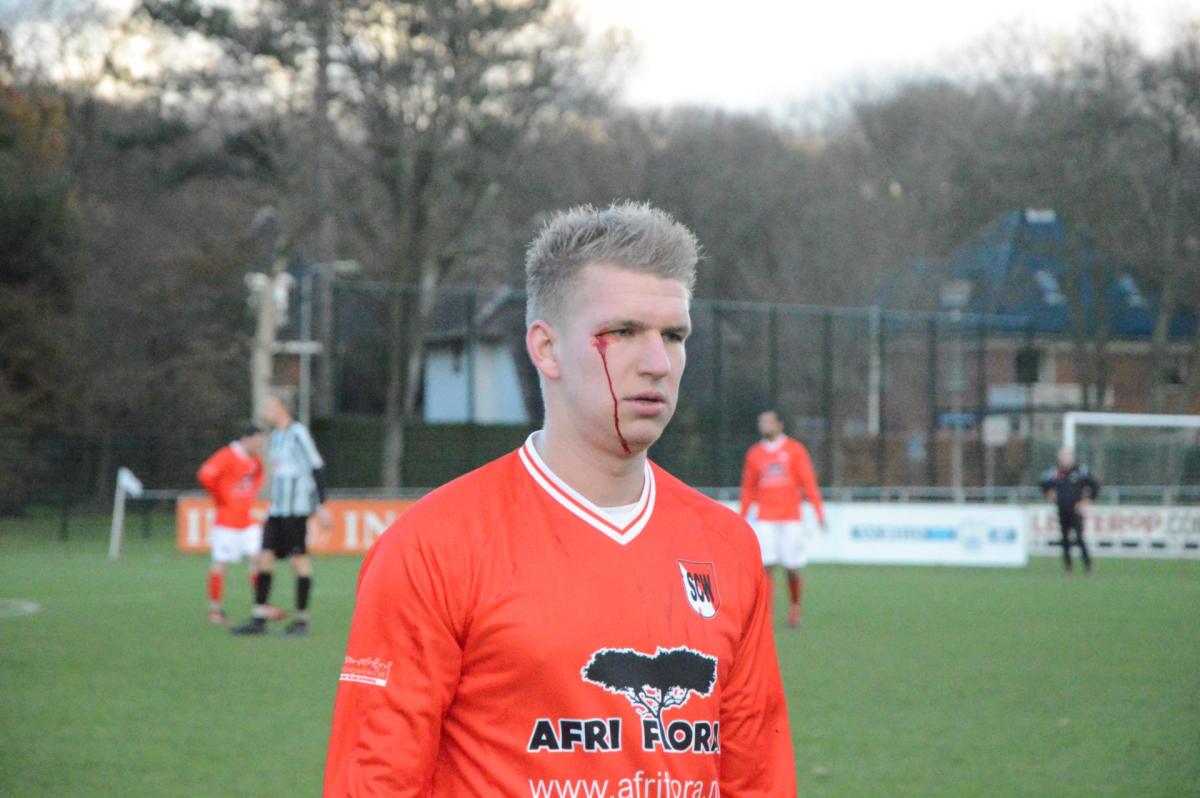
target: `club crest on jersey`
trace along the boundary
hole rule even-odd
[[[680,569],[685,596],[693,610],[705,619],[714,617],[720,606],[720,596],[717,586],[715,568],[713,562],[698,562],[679,560],[678,564]]]

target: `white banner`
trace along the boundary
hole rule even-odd
[[[1103,557],[1200,558],[1200,506],[1112,505],[1093,505],[1084,509],[1084,538],[1092,555]],[[1057,512],[1052,504],[1026,506],[1030,533],[1029,551],[1035,554],[1060,554],[1060,533]]]
[[[1002,566],[1017,567],[1027,564],[1027,509],[1020,506],[931,503],[830,503],[824,504],[828,527],[824,534],[817,526],[810,508],[806,507],[806,548],[810,562],[882,564]]]
[[[830,529],[831,561],[855,563],[997,566],[1024,566],[1027,562],[1027,517],[1021,508],[992,505],[950,504],[846,504],[832,503],[826,506]]]
[[[1061,551],[1057,511],[1053,505],[997,505],[930,503],[827,503],[825,507],[829,530],[823,534],[817,527],[811,507],[805,504],[806,549],[811,562],[946,565],[1020,566],[1026,564],[1028,554],[1059,556]],[[1084,538],[1092,555],[1102,557],[1200,558],[1200,506],[1118,505],[1093,505],[1084,510]],[[731,501],[725,503],[736,511],[739,505]]]

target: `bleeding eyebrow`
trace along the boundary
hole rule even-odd
[[[639,332],[650,329],[650,325],[640,321],[631,319],[613,319],[597,325],[598,335],[609,331],[627,329]],[[661,332],[680,335],[685,337],[690,334],[691,329],[688,325],[666,327]]]

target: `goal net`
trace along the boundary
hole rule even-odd
[[[1078,462],[1087,466],[1103,485],[1132,490],[1139,495],[1115,498],[1122,500],[1156,501],[1200,501],[1200,415],[1069,412],[1063,416],[1063,447],[1075,450]]]

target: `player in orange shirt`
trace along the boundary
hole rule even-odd
[[[352,625],[335,705],[324,787],[324,796],[653,796],[796,796],[796,783],[786,707],[770,625],[769,590],[752,530],[735,514],[672,478],[645,457],[674,413],[684,361],[697,245],[692,234],[661,211],[624,203],[599,212],[587,207],[554,215],[527,252],[527,350],[539,373],[545,406],[544,426],[519,449],[435,491],[412,507],[377,541],[362,564]]]
[[[801,569],[808,563],[805,548],[806,523],[802,505],[806,499],[812,506],[822,529],[826,527],[823,505],[810,455],[801,443],[783,433],[784,425],[777,411],[767,410],[759,415],[758,427],[763,440],[751,447],[746,454],[741,485],[741,515],[748,518],[753,505],[757,505],[756,519],[753,526],[758,536],[764,565],[769,570],[778,563],[786,570],[790,598],[789,627],[796,628],[802,616],[803,579]]]
[[[228,565],[246,559],[249,565],[252,586],[257,576],[257,557],[261,547],[262,528],[252,517],[251,508],[263,482],[264,472],[261,455],[266,438],[264,430],[249,425],[241,431],[239,438],[216,452],[203,463],[197,474],[198,481],[211,496],[216,507],[216,515],[212,533],[212,559],[208,575],[209,622],[220,624],[227,620],[222,605],[224,580]]]

